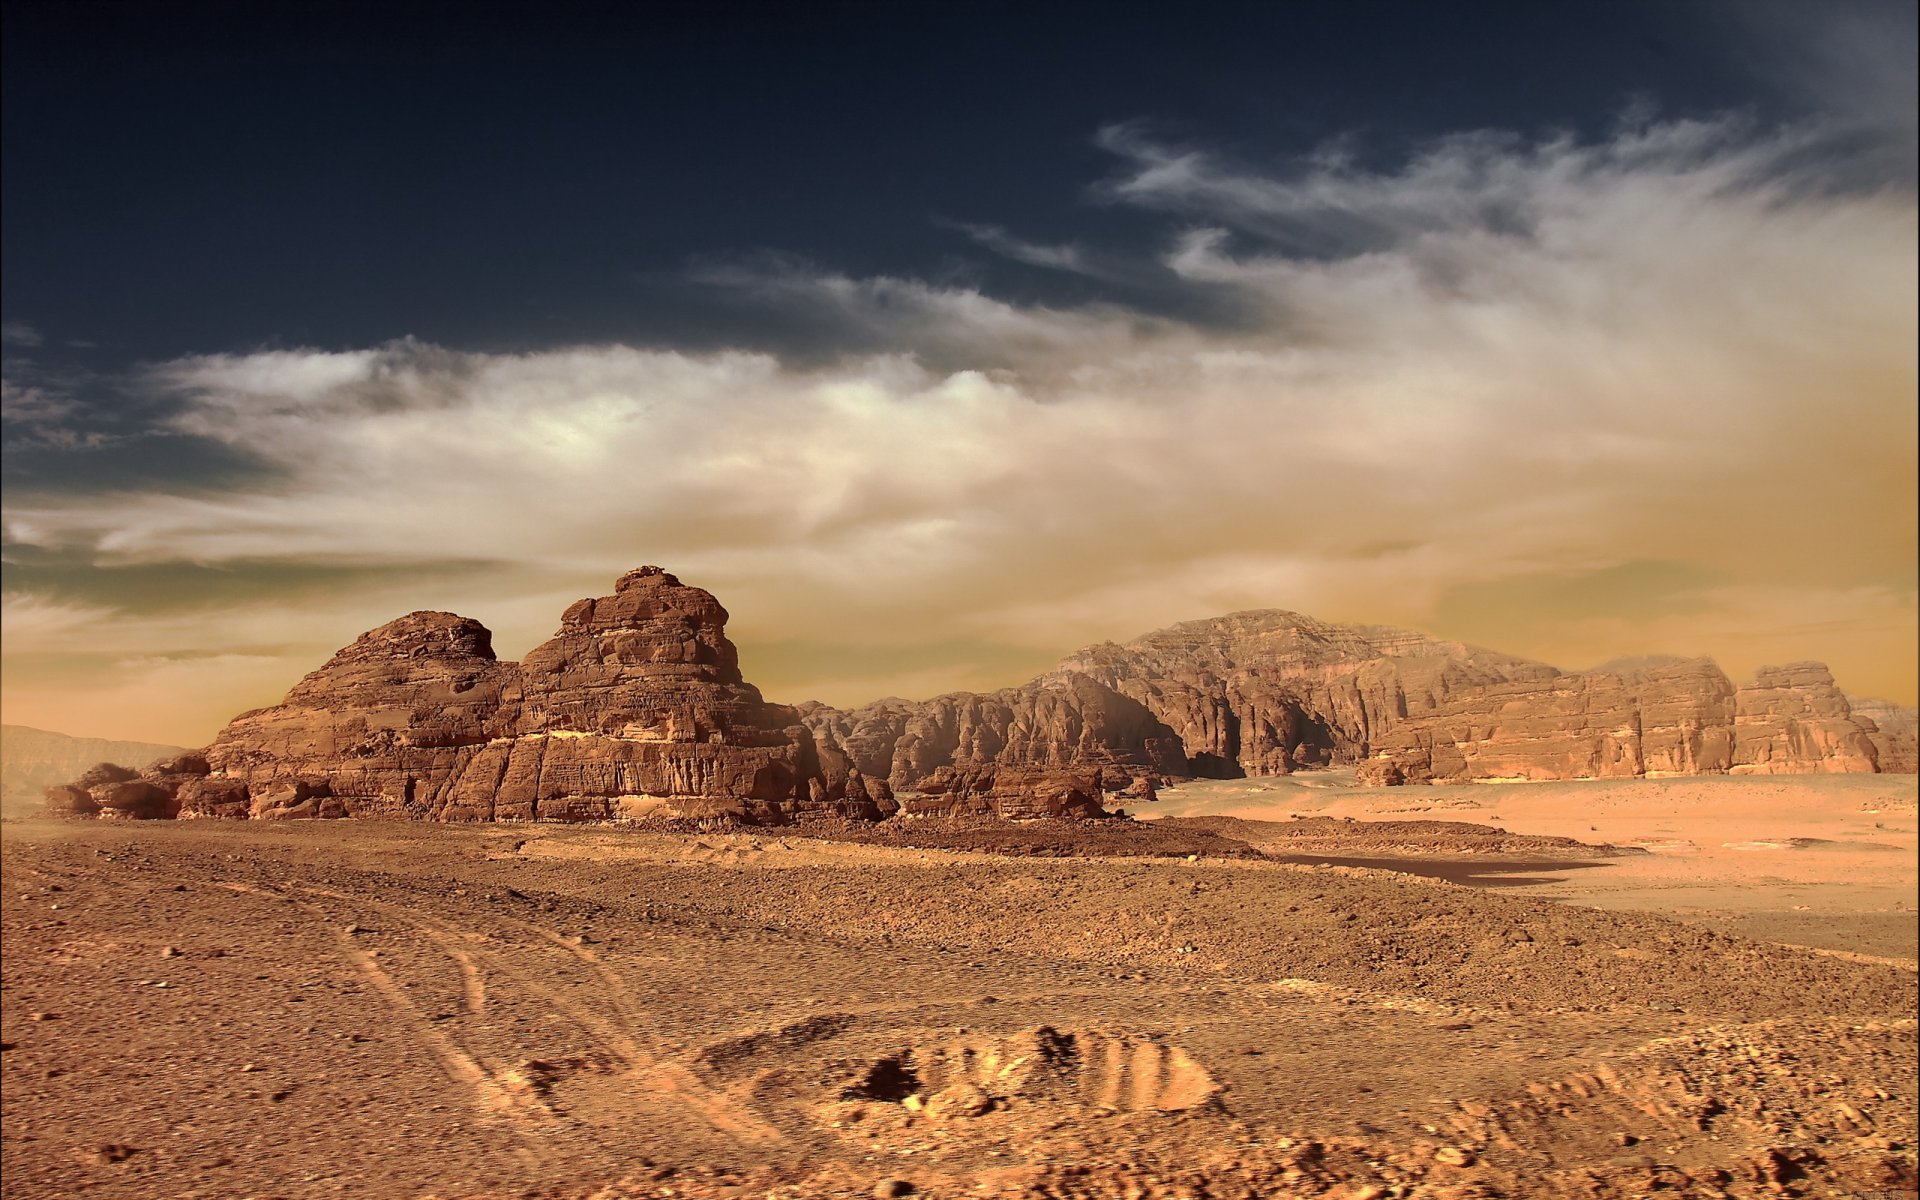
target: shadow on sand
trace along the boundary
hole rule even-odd
[[[1291,864],[1340,866],[1386,870],[1441,879],[1469,886],[1493,888],[1535,886],[1564,882],[1566,875],[1548,875],[1541,872],[1567,872],[1610,865],[1599,861],[1539,860],[1527,861],[1379,857],[1375,858],[1343,857],[1296,854],[1268,854],[1269,860]]]

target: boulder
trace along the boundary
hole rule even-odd
[[[100,807],[87,790],[77,784],[57,785],[43,790],[47,812],[51,815],[62,816],[94,817],[100,813]]]
[[[140,777],[140,772],[135,769],[108,762],[101,762],[90,768],[74,781],[75,786],[86,789],[133,780]]]
[[[179,819],[245,819],[251,816],[251,805],[246,784],[240,779],[212,779],[204,777],[192,777],[182,782],[176,793]]]
[[[1397,762],[1386,758],[1371,758],[1360,763],[1356,772],[1356,781],[1360,786],[1377,787],[1402,786],[1407,782],[1405,771]]]
[[[177,815],[178,807],[172,791],[154,782],[136,778],[117,782],[98,785],[87,791],[97,805],[101,816],[135,819],[167,819]]]

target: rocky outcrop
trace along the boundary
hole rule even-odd
[[[1415,781],[1528,781],[1562,779],[1653,777],[1727,772],[1732,762],[1734,686],[1712,661],[1696,658],[1622,670],[1604,670],[1513,680],[1451,695],[1382,722],[1368,734],[1367,752],[1398,764],[1407,779]]]
[[[466,771],[477,748],[511,734],[520,679],[517,665],[496,660],[488,630],[476,621],[447,612],[414,612],[364,634],[294,686],[282,703],[236,716],[202,755],[209,769],[181,787],[183,817],[265,815],[320,797],[337,799],[327,814],[422,817],[436,814],[444,789]],[[319,815],[319,804],[297,811]]]
[[[20,725],[0,725],[0,803],[7,813],[30,811],[47,787],[73,779],[91,766],[101,762],[143,764],[185,753],[183,746],[77,737]]]
[[[1168,777],[1270,775],[1345,763],[1371,784],[1913,769],[1913,714],[1888,706],[1857,712],[1818,662],[1766,668],[1738,689],[1710,659],[1644,658],[1578,673],[1406,630],[1333,624],[1278,610],[1234,613],[1084,650],[1029,684],[988,694],[955,693],[924,701],[884,700],[856,710],[770,704],[742,676],[719,601],[654,566],[623,575],[612,594],[570,605],[556,634],[517,663],[498,661],[484,625],[448,612],[415,612],[360,636],[272,706],[237,716],[205,751],[167,757],[139,773],[105,766],[47,793],[52,810],[73,815],[206,818],[395,817],[449,820],[599,820],[657,815],[767,822],[813,812],[874,821],[899,813],[1029,818],[1102,816],[1105,795],[1148,801]]]
[[[1851,707],[1823,663],[1802,662],[1776,667],[1762,667],[1736,694],[1732,774],[1772,774],[1872,772],[1877,769],[1877,751],[1865,730],[1854,721]]]
[[[1847,696],[1853,718],[1874,746],[1880,772],[1910,774],[1920,773],[1920,716],[1914,708],[1902,706],[1880,699]]]
[[[825,779],[830,786],[843,770],[886,783],[894,796],[916,794],[933,799],[907,802],[908,811],[991,811],[1007,816],[1025,815],[1036,805],[1043,815],[1094,815],[1102,791],[1151,788],[1157,778],[1188,775],[1187,756],[1178,734],[1137,701],[1083,675],[1060,672],[1019,687],[988,694],[956,693],[917,703],[890,698],[850,713],[816,704],[801,705],[801,717],[814,736]]]
[[[1722,773],[1876,771],[1879,751],[1819,663],[1764,669],[1752,684],[1738,690],[1711,659],[1646,658],[1576,673],[1409,631],[1381,627],[1336,625],[1274,609],[1186,623],[1122,644],[1091,647],[1060,665],[1135,699],[1179,735],[1195,775],[1273,775],[1325,764],[1355,764],[1374,783],[1613,778]]]
[[[652,566],[623,575],[611,596],[577,602],[566,610],[556,636],[527,654],[501,709],[503,732],[471,752],[458,775],[428,801],[436,813],[451,819],[537,818],[601,819],[665,810],[691,817],[726,816],[769,821],[806,807],[817,798],[809,782],[820,774],[811,741],[792,708],[767,703],[741,676],[736,649],[723,633],[729,615],[712,595]]]
[[[791,708],[767,703],[740,675],[736,650],[724,634],[728,614],[715,598],[654,566],[623,575],[612,594],[569,606],[555,635],[518,663],[499,661],[483,624],[448,612],[415,612],[364,634],[298,683],[281,703],[237,716],[205,751],[158,762],[108,795],[92,784],[79,789],[96,811],[193,818],[399,817],[450,820],[595,819],[652,814],[767,822],[812,808],[872,814],[892,797],[850,773],[824,787],[812,737]],[[85,811],[81,798],[63,790],[48,801],[68,813]]]

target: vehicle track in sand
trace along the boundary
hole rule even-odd
[[[301,891],[372,909],[407,923],[461,965],[469,1013],[480,1016],[488,989],[484,978],[489,972],[568,1018],[593,1044],[588,1057],[602,1056],[616,1064],[619,1075],[633,1085],[635,1103],[672,1106],[696,1113],[714,1130],[742,1144],[771,1144],[786,1140],[778,1130],[743,1109],[739,1098],[707,1085],[670,1050],[650,1048],[628,1031],[646,1023],[625,983],[592,950],[534,922],[503,916],[494,918],[501,930],[519,930],[530,939],[517,942],[517,949],[537,949],[584,968],[588,977],[571,991],[550,981],[566,978],[560,971],[534,972],[516,963],[514,954],[493,948],[501,933],[461,925],[423,913],[416,907],[302,884]],[[526,1074],[526,1068],[503,1068],[503,1074]]]
[[[1911,973],[1696,934],[1659,918],[1573,912],[1391,877],[1156,863],[923,862],[915,852],[841,846],[775,874],[676,860],[672,843],[621,842],[618,861],[495,861],[485,831],[371,825],[146,828],[105,825],[6,832],[7,1199],[236,1197],[587,1200],[792,1200],[869,1195],[891,1178],[934,1200],[1401,1196],[1413,1200],[1485,1195],[1621,1200],[1642,1194],[1815,1197],[1911,1184],[1914,1140]],[[1703,965],[1735,971],[1743,1008],[1664,978]],[[1393,944],[1419,952],[1423,970],[1396,969]],[[1167,911],[1186,921],[1169,939],[1156,933]]]
[[[337,951],[376,990],[401,1021],[410,1038],[431,1054],[450,1081],[470,1094],[472,1104],[483,1119],[504,1118],[521,1140],[520,1152],[530,1165],[539,1166],[546,1159],[541,1146],[531,1131],[551,1120],[552,1114],[520,1088],[512,1086],[505,1068],[486,1066],[481,1057],[465,1049],[434,1025],[392,974],[353,941],[353,935],[341,927],[335,915],[285,892],[240,882],[216,881],[216,886],[265,899],[285,901],[325,925]]]

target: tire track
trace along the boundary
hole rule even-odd
[[[647,1049],[621,1026],[642,1026],[646,1021],[622,982],[594,952],[534,923],[508,917],[497,918],[501,923],[530,933],[542,946],[560,951],[587,968],[598,985],[593,994],[614,1009],[613,1021],[514,964],[504,951],[482,948],[476,953],[454,945],[450,939],[484,934],[396,903],[308,887],[303,890],[378,909],[407,922],[457,961],[464,955],[480,977],[478,960],[574,1023],[597,1044],[597,1048],[618,1062],[624,1076],[640,1083],[700,1117],[714,1129],[745,1145],[764,1145],[787,1140],[778,1129],[741,1108],[741,1100],[704,1082],[683,1060]],[[484,978],[477,984],[484,995]]]
[[[530,1129],[550,1122],[553,1114],[537,1101],[531,1104],[524,1093],[501,1082],[499,1077],[432,1024],[396,980],[344,932],[324,909],[290,895],[268,888],[231,881],[216,881],[218,886],[237,892],[288,902],[325,925],[337,949],[403,1020],[412,1039],[430,1052],[449,1079],[467,1090],[474,1105],[484,1116],[504,1118],[521,1144],[514,1153],[530,1166],[544,1166],[545,1155],[527,1135]]]

